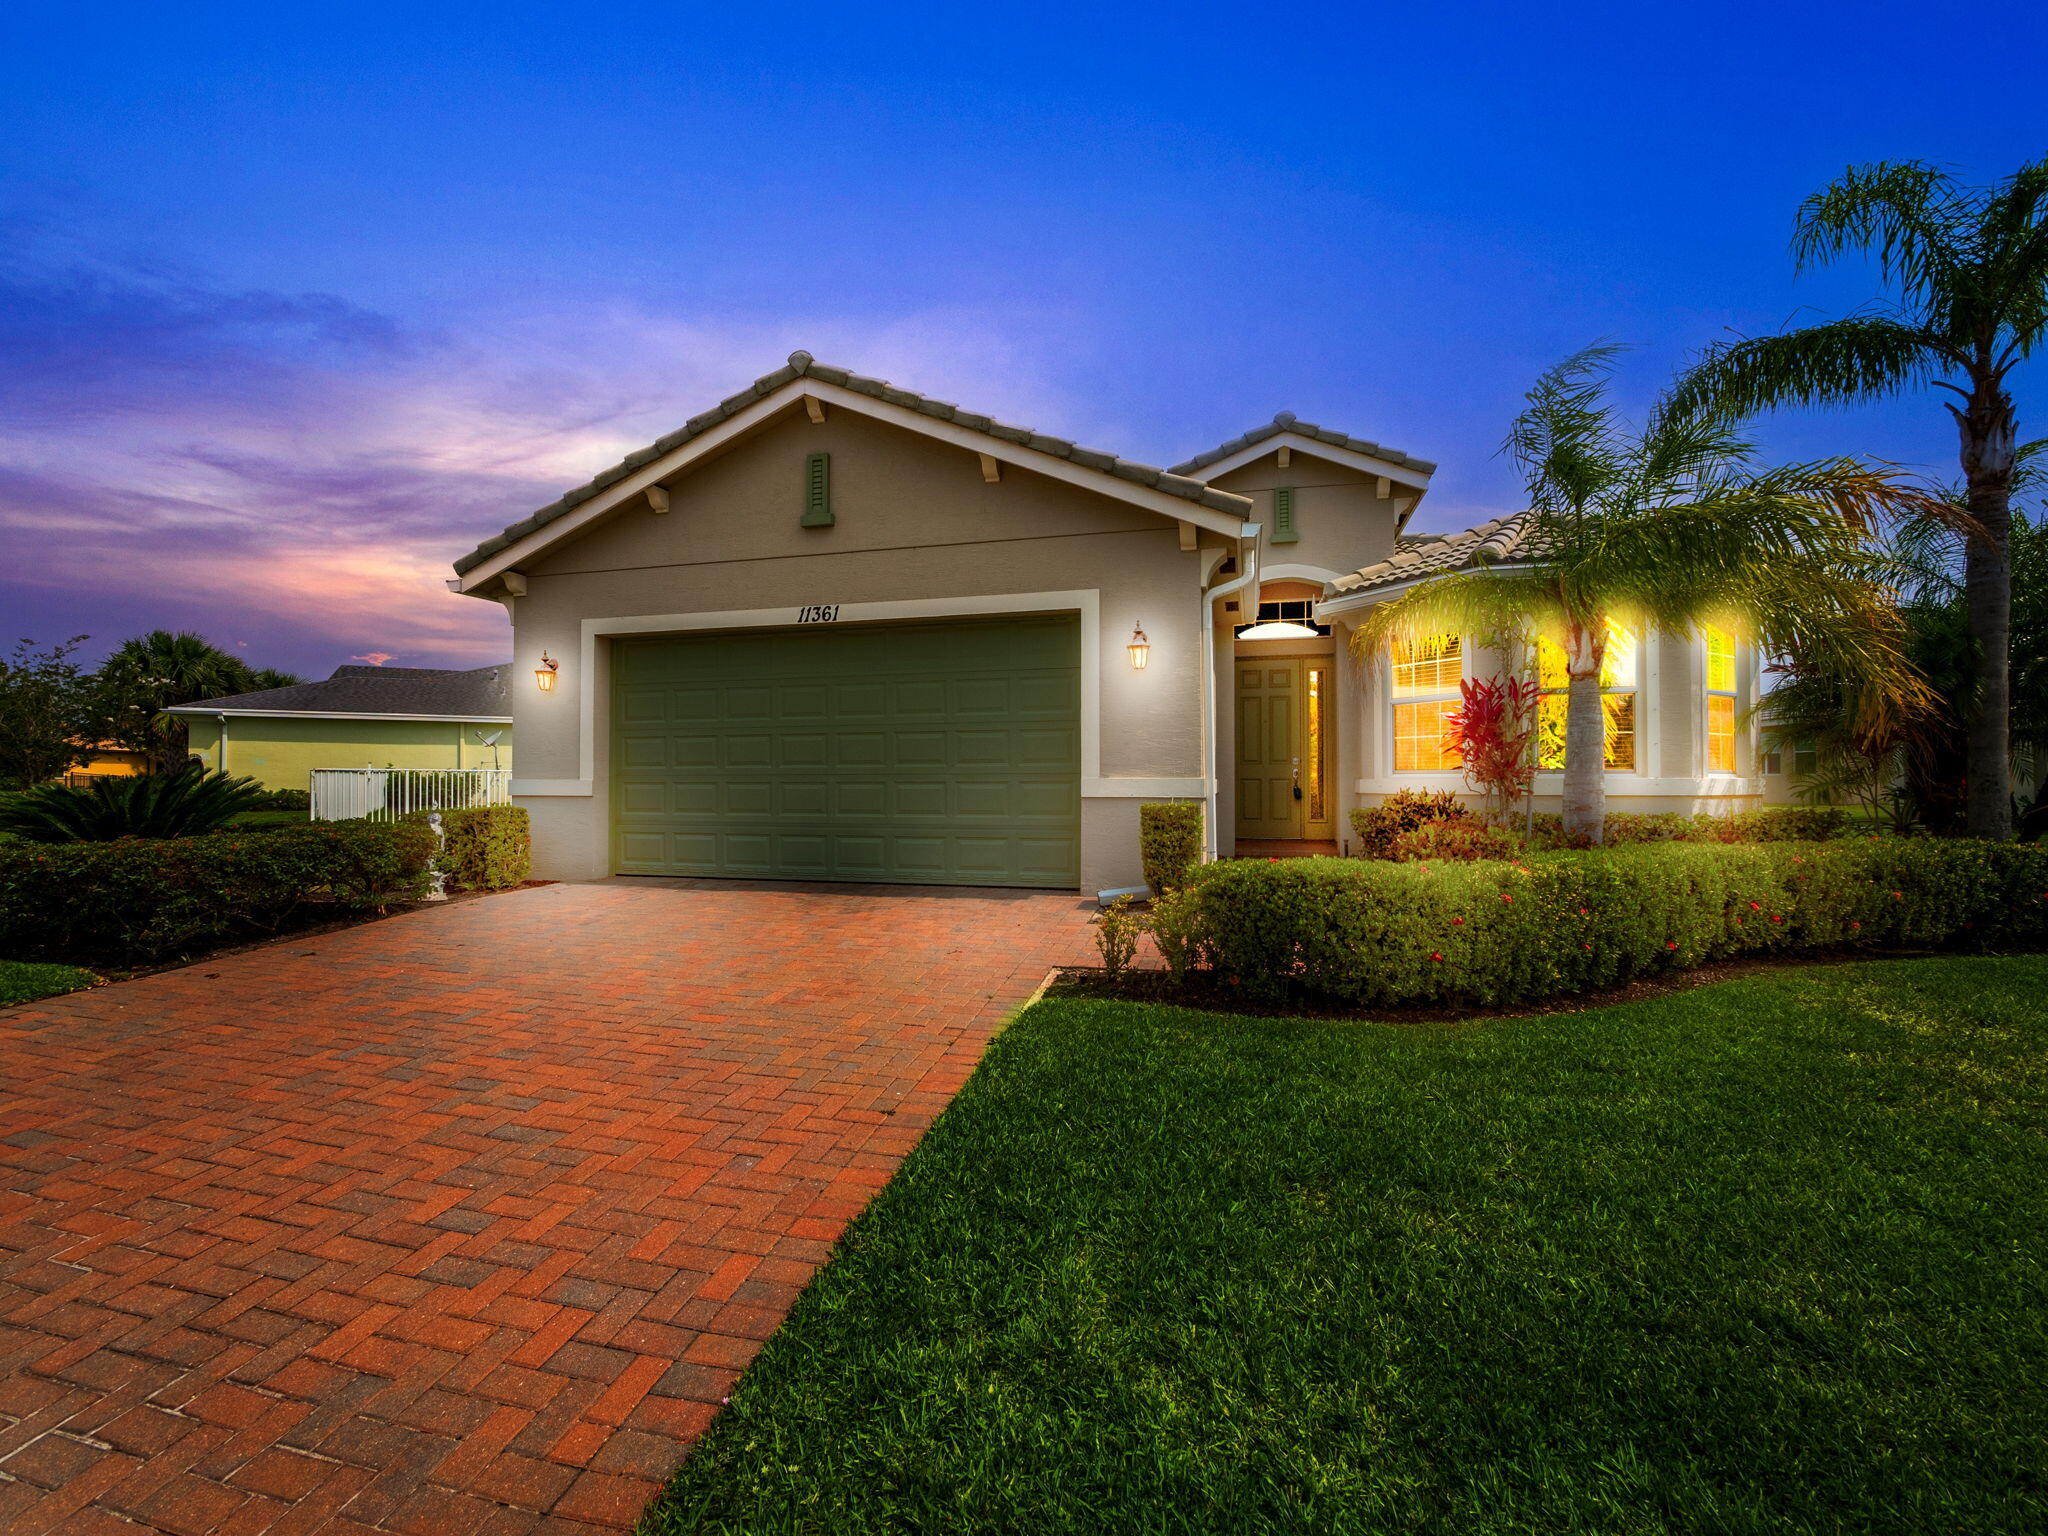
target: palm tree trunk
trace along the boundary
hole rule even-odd
[[[1979,386],[1966,410],[1957,412],[1969,510],[1985,532],[1967,540],[1965,555],[1965,605],[1969,629],[1976,646],[1977,697],[1968,732],[1967,783],[1967,830],[1971,836],[2006,840],[2012,836],[2010,741],[2010,493],[2017,432],[2010,397],[1994,385]]]
[[[1568,680],[1565,752],[1562,786],[1562,822],[1567,835],[1582,835],[1596,845],[1604,839],[1605,719],[1600,680],[1605,634],[1605,619],[1597,618],[1588,625],[1569,624],[1565,633]]]

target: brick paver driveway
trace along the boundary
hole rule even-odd
[[[0,1014],[0,1529],[10,1536],[398,1532],[437,1536],[597,1533],[630,1525],[841,1232],[968,1075],[992,1031],[1053,965],[1088,959],[1087,913],[1075,896],[1009,892],[618,881],[537,888],[430,910]]]

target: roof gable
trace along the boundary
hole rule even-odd
[[[1298,420],[1291,412],[1281,411],[1272,421],[1172,467],[1171,473],[1210,479],[1284,446],[1319,455],[1423,489],[1436,468],[1435,463],[1415,457],[1400,450]]]
[[[1247,498],[1211,488],[1203,482],[1006,423],[817,361],[800,350],[786,364],[556,500],[503,530],[454,563],[457,590],[471,590],[507,566],[585,525],[590,520],[754,428],[804,396],[850,408],[1127,501],[1164,515],[1235,535],[1253,504]]]

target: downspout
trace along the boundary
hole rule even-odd
[[[1209,702],[1204,714],[1205,759],[1208,770],[1204,797],[1205,857],[1213,861],[1217,855],[1217,803],[1221,769],[1216,750],[1216,706],[1221,702],[1216,691],[1214,659],[1215,645],[1215,603],[1219,599],[1241,591],[1257,581],[1260,523],[1244,523],[1240,538],[1240,559],[1244,569],[1227,583],[1206,589],[1202,595],[1202,640],[1203,686]]]
[[[226,748],[228,741],[228,714],[221,713],[216,716],[218,728],[216,770],[222,774],[226,774]]]

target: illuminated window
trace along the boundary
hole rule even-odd
[[[1600,677],[1605,728],[1604,766],[1611,770],[1634,770],[1636,763],[1636,692],[1639,680],[1639,646],[1633,631],[1609,619]],[[1549,772],[1564,766],[1569,677],[1567,658],[1563,648],[1547,637],[1537,640],[1539,685],[1542,690],[1538,719],[1538,766]]]
[[[1461,765],[1461,756],[1446,739],[1449,728],[1448,717],[1460,707],[1457,698],[1420,702],[1396,702],[1393,707],[1394,767],[1396,772],[1430,772],[1455,770]]]
[[[1307,802],[1306,817],[1309,822],[1318,823],[1327,820],[1327,777],[1324,770],[1325,748],[1325,703],[1328,692],[1328,666],[1312,663],[1306,668],[1305,749],[1305,769]]]
[[[1393,649],[1393,694],[1398,698],[1422,696],[1458,691],[1462,680],[1462,639],[1456,635],[1438,635],[1395,641]]]
[[[1707,768],[1709,772],[1731,774],[1737,771],[1736,726],[1736,662],[1734,638],[1729,632],[1709,624],[1705,627]]]
[[[1462,638],[1456,635],[1436,635],[1394,642],[1391,655],[1392,724],[1394,771],[1402,773],[1443,772],[1457,769],[1463,760],[1453,744],[1447,743],[1448,717],[1459,708],[1462,677]]]

